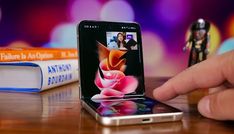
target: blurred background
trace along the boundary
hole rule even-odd
[[[187,66],[189,52],[183,52],[182,50],[189,32],[189,27],[191,23],[199,18],[205,19],[211,22],[211,28],[210,33],[211,37],[210,56],[228,51],[229,50],[234,49],[234,0],[221,0],[217,1],[211,0],[128,0],[36,0],[0,0],[0,47],[34,47],[77,48],[76,33],[76,25],[82,20],[86,19],[97,20],[120,21],[136,21],[141,25],[142,31],[144,57],[145,71],[145,76],[171,76],[176,74],[186,68]]]

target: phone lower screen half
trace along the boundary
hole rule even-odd
[[[79,45],[78,43],[79,51],[80,73],[80,80],[82,96],[84,98],[97,99],[118,98],[122,98],[128,96],[138,96],[144,94],[144,77],[142,56],[141,39],[141,35],[138,28],[130,29],[120,29],[124,25],[117,24],[119,25],[112,24],[108,25],[106,24],[93,23],[89,24],[80,26],[79,33]]]
[[[145,97],[138,97],[140,98],[135,98],[121,99],[96,101],[97,102],[90,100],[85,100],[86,103],[91,107],[101,116],[111,117],[120,116],[140,115],[155,114],[166,113],[170,113],[181,112],[179,110],[164,104],[152,99]]]

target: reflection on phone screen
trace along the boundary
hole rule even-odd
[[[155,100],[148,98],[144,97],[140,97],[138,98],[128,98],[124,99],[98,100],[91,100],[90,102],[91,104],[99,115],[104,116],[112,117],[113,116],[117,116],[136,115],[153,114],[160,113],[164,113],[177,112],[178,110],[169,106],[163,104]]]

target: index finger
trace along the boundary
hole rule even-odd
[[[204,88],[208,88],[215,87],[221,84],[226,81],[230,82],[233,86],[234,84],[234,51],[232,51],[222,55],[213,57],[195,65],[185,70],[171,79],[166,82],[162,86],[155,89],[153,94],[156,99],[159,100],[164,101],[172,98],[178,95],[187,93],[197,89]]]

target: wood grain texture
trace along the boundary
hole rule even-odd
[[[190,104],[187,96],[180,96],[170,101],[166,102],[168,104],[178,108],[184,111],[184,116],[181,122],[151,124],[145,125],[136,125],[116,127],[105,127],[101,125],[83,109],[81,109],[79,100],[78,83],[74,83],[61,87],[38,94],[20,93],[14,93],[0,92],[0,134],[39,134],[43,133],[48,134],[95,134],[152,134],[166,134],[170,133],[181,134],[201,134],[230,134],[234,132],[234,122],[224,122],[216,121],[204,118],[197,112],[195,104]],[[147,95],[152,97],[152,90],[167,80],[167,78],[147,78],[146,81]]]

